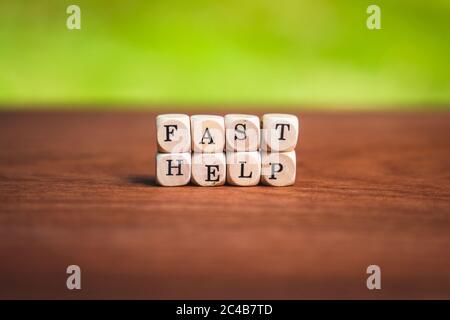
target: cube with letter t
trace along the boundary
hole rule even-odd
[[[283,114],[265,114],[262,119],[263,127],[262,134],[261,149],[265,151],[276,152],[282,152],[293,151],[297,144],[299,129],[299,123],[298,119],[295,115]]]

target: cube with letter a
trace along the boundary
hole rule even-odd
[[[192,148],[195,153],[220,153],[224,151],[225,141],[225,136],[224,119],[222,116],[212,115],[193,115],[191,118],[191,126],[192,144]]]

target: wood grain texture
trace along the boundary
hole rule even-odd
[[[450,298],[450,114],[404,113],[301,113],[301,136],[297,151],[297,179],[294,187],[274,188],[261,186],[246,188],[228,186],[209,188],[192,186],[172,188],[157,187],[154,183],[155,131],[155,113],[31,113],[0,113],[0,298],[209,298],[288,298]],[[76,264],[82,268],[82,290],[76,292],[65,289],[66,266]],[[382,291],[369,291],[366,287],[366,267],[372,264],[380,265],[382,272]]]

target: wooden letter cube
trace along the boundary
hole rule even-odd
[[[158,151],[164,153],[176,153],[191,152],[191,138],[190,121],[189,116],[182,114],[163,114],[157,116],[156,121]]]
[[[203,153],[215,153],[224,151],[225,139],[224,118],[220,116],[210,115],[192,115],[191,120],[192,148],[194,152]]]
[[[227,151],[258,151],[260,143],[260,122],[259,117],[253,115],[237,114],[229,114],[225,116],[226,148]]]
[[[164,186],[182,186],[188,184],[190,180],[191,176],[191,153],[157,153],[156,160],[156,180],[159,185]]]
[[[265,114],[262,121],[263,125],[261,147],[263,151],[282,152],[292,151],[294,150],[298,140],[299,126],[298,118],[294,115],[282,114]]]
[[[197,185],[202,186],[219,186],[224,184],[226,179],[226,162],[225,155],[222,151],[221,153],[192,153],[192,182]]]
[[[257,185],[260,181],[261,171],[261,157],[259,152],[255,151],[253,152],[227,152],[226,158],[227,162],[227,182],[232,185],[241,186],[253,186]]]
[[[296,155],[294,150],[289,152],[275,153],[267,153],[263,152],[261,155],[262,159],[261,178],[262,183],[267,185],[274,186],[287,186],[295,184],[296,172]]]

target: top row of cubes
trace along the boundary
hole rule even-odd
[[[180,153],[193,151],[200,153],[216,153],[226,151],[236,152],[245,151],[256,151],[260,150],[271,152],[285,152],[294,150],[298,141],[299,123],[298,119],[295,115],[283,114],[266,114],[262,117],[261,130],[259,117],[254,115],[236,114],[229,114],[224,117],[215,115],[194,115],[190,117],[184,114],[163,114],[156,117],[158,151],[162,153]]]

